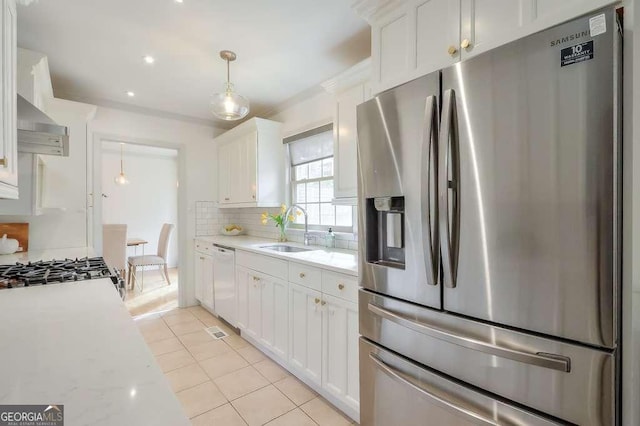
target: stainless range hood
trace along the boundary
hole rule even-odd
[[[19,152],[47,155],[65,156],[69,156],[69,133],[67,127],[58,124],[37,107],[32,104],[18,93],[17,98],[17,126],[18,130],[17,139]]]

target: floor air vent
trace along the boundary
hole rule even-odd
[[[216,326],[212,326],[214,327],[207,328],[206,331],[215,339],[220,339],[228,336],[228,334]]]

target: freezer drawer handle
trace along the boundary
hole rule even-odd
[[[475,424],[486,425],[491,425],[498,426],[499,424],[494,421],[474,412],[446,400],[441,397],[418,386],[405,378],[398,372],[386,363],[375,354],[370,353],[369,357],[376,365],[379,369],[393,379],[402,384],[407,386],[433,401],[442,407],[446,409],[452,410],[465,416]]]
[[[571,362],[570,358],[560,355],[540,352],[532,353],[501,347],[496,345],[472,338],[461,336],[435,326],[429,325],[406,318],[398,314],[370,303],[368,305],[369,311],[381,317],[426,335],[463,347],[488,354],[515,361],[546,368],[557,370],[563,372],[570,372],[571,366]]]

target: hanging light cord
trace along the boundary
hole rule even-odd
[[[123,148],[124,144],[122,142],[121,144],[121,162],[120,160],[121,166],[121,175],[124,174],[123,171]]]

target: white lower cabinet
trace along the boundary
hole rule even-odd
[[[237,264],[236,265],[237,304],[237,327],[244,332],[247,332],[249,313],[248,295],[249,291],[249,276],[250,274],[248,269]]]
[[[261,285],[261,300],[262,332],[261,341],[266,345],[277,355],[286,360],[287,355],[288,335],[289,324],[288,321],[288,282],[266,276],[262,276],[259,282]]]
[[[358,328],[358,312],[356,304],[327,295],[322,295],[323,322],[322,355],[323,359],[322,374],[322,382],[325,389],[357,410],[359,406],[359,383]]]
[[[237,326],[247,335],[263,345],[276,355],[283,359],[287,359],[288,333],[289,326],[288,315],[288,286],[287,282],[241,266],[236,266],[236,280],[238,288],[238,315]]]
[[[289,283],[290,340],[289,361],[292,367],[313,382],[319,385],[321,384],[322,354],[322,313],[320,305],[321,299],[321,293],[298,284]]]
[[[237,325],[247,339],[357,421],[359,420],[359,377],[358,336],[357,281],[355,277],[312,267],[307,265],[241,251],[236,251],[237,314]],[[261,268],[260,272],[252,268]]]
[[[215,312],[214,299],[213,257],[202,253],[196,252],[195,259],[195,297],[203,306],[212,312]]]

